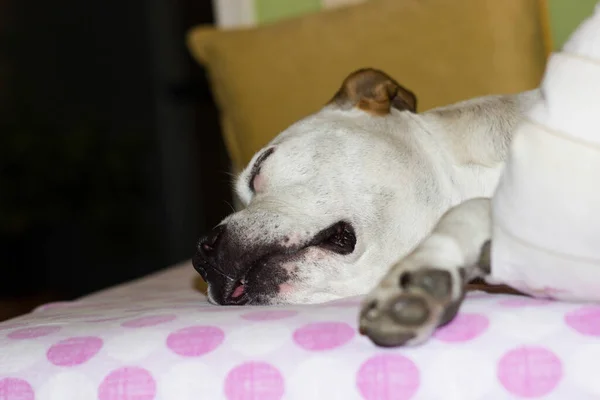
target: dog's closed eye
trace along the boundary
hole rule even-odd
[[[256,193],[261,185],[257,184],[262,165],[270,155],[272,155],[275,149],[274,147],[271,147],[258,156],[253,166],[251,171],[250,176],[248,183],[250,190],[254,193]]]

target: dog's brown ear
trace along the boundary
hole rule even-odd
[[[407,110],[415,113],[417,100],[415,95],[409,90],[400,85],[393,79],[382,71],[370,68],[358,70],[349,75],[344,81],[342,85],[330,103],[334,103],[342,107],[356,107],[376,115],[384,115],[389,114],[392,107],[401,110]]]

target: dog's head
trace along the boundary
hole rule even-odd
[[[418,148],[419,124],[415,121],[416,97],[384,73],[373,69],[363,69],[350,75],[330,102],[320,111],[292,125],[256,154],[236,182],[237,193],[246,207],[228,217],[215,229],[199,241],[193,264],[208,284],[209,301],[219,304],[315,303],[365,293],[375,285],[387,269],[425,234],[437,216],[430,201],[436,186],[427,180],[433,173],[428,171],[427,158],[420,155]]]

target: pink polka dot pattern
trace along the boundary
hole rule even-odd
[[[489,325],[489,319],[483,315],[477,314],[462,313],[457,315],[453,321],[438,330],[433,334],[435,338],[443,342],[453,343],[458,342],[465,342],[476,338],[485,332]]]
[[[526,398],[531,398],[540,397],[552,392],[562,379],[562,365],[560,360],[553,352],[541,347],[520,347],[507,352],[499,361],[497,369],[497,376],[504,388],[514,395]]]
[[[278,320],[292,317],[298,314],[298,312],[293,310],[263,310],[265,311],[260,311],[244,314],[241,315],[241,318],[251,321],[267,321]]]
[[[35,326],[37,327],[24,328],[10,332],[7,337],[11,339],[33,339],[49,335],[59,331],[61,328],[58,326]]]
[[[167,347],[176,354],[187,357],[196,357],[201,356],[214,350],[221,345],[225,336],[223,331],[219,328],[211,326],[193,326],[176,331],[170,334],[167,339]]]
[[[284,393],[284,378],[278,369],[269,364],[261,362],[250,362],[238,366],[232,369],[228,374],[225,381],[224,388],[225,393],[228,400],[277,400],[282,398]]]
[[[0,380],[0,400],[35,400],[35,395],[32,386],[26,381],[21,379],[13,378],[5,378]]]
[[[382,349],[356,333],[358,312],[363,297],[358,296],[315,305],[281,305],[264,307],[212,306],[191,284],[197,275],[190,264],[181,267],[72,302],[55,304],[0,324],[0,400],[42,400],[46,395],[69,399],[94,398],[100,400],[147,400],[196,398],[248,400],[333,398],[346,399],[418,400],[451,397],[454,386],[465,370],[473,371],[473,389],[466,383],[471,398],[519,398],[592,399],[598,388],[595,351],[600,337],[600,305],[566,303],[522,296],[478,293],[468,294],[455,320],[435,332],[433,337],[421,346],[408,348]],[[478,365],[469,365],[471,358]]]
[[[98,400],[153,400],[156,395],[156,383],[152,375],[146,369],[135,367],[126,367],[114,371],[104,378],[98,389]]]
[[[330,350],[341,346],[347,343],[354,337],[355,333],[354,329],[349,324],[338,322],[320,322],[308,324],[296,330],[293,335],[294,340],[297,345],[306,350],[313,351],[321,351]]]
[[[361,365],[356,377],[356,384],[359,391],[363,398],[367,400],[405,400],[412,399],[418,391],[420,384],[420,373],[413,361],[401,355],[395,354],[380,354],[369,359]]]
[[[598,337],[600,336],[600,307],[596,306],[585,306],[570,312],[565,316],[565,321],[568,326],[583,335]]]
[[[47,352],[47,358],[53,365],[64,367],[70,367],[82,364],[88,361],[92,358],[99,352],[103,345],[102,339],[97,337],[73,337],[54,344]]]
[[[133,319],[125,322],[120,325],[127,328],[137,328],[150,327],[165,323],[170,322],[176,319],[176,315],[156,315],[152,316],[146,316],[139,318]]]

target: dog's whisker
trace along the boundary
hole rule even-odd
[[[236,210],[235,207],[229,202],[225,200],[223,201],[231,208],[232,212],[234,212],[235,214]]]
[[[220,269],[216,267],[213,267],[213,270],[223,277],[230,281],[235,281],[235,278],[232,277],[228,275]]]

